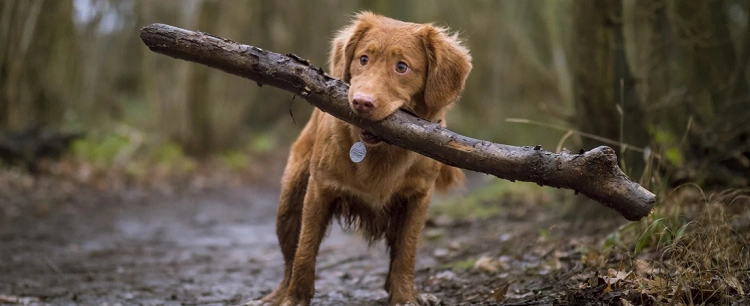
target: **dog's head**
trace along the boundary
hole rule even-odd
[[[456,100],[472,67],[469,53],[456,36],[449,34],[447,29],[429,24],[419,24],[403,22],[367,12],[357,14],[352,24],[340,31],[333,41],[330,63],[332,75],[350,83],[349,102],[353,111],[372,120],[381,120],[401,108],[405,109],[423,117],[430,117],[441,112]],[[363,142],[373,145],[380,142],[378,138],[364,131],[361,135]]]

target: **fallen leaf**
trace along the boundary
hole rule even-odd
[[[505,284],[505,285],[495,290],[494,291],[492,295],[496,302],[502,302],[505,298],[506,294],[508,290],[509,284]]]
[[[14,296],[4,295],[0,294],[0,302],[5,303],[9,303],[26,305],[32,303],[39,302],[39,298],[33,297],[24,297]]]
[[[605,282],[606,282],[608,286],[610,285],[614,285],[619,281],[624,280],[633,272],[618,271],[614,269],[610,268],[607,275],[602,277]]]
[[[442,271],[431,277],[430,276],[430,281],[434,282],[439,281],[452,280],[456,278],[456,277],[455,273],[450,270],[444,270],[446,271]]]
[[[506,297],[516,299],[520,299],[528,297],[533,295],[534,293],[530,291],[523,294],[517,294],[510,292],[512,293],[506,293]]]
[[[659,291],[667,288],[668,284],[667,281],[660,277],[656,277],[652,280],[647,280],[647,285],[649,289],[653,289],[653,291]]]
[[[638,273],[643,274],[650,275],[653,273],[653,269],[650,264],[648,260],[642,259],[636,259],[635,264],[635,269]]]
[[[450,252],[447,249],[443,248],[438,248],[434,250],[433,255],[435,257],[440,258],[444,258],[448,256]]]
[[[737,292],[740,296],[744,296],[744,291],[742,287],[742,285],[736,277],[732,275],[730,275],[723,278],[724,282],[730,287],[736,290]]]
[[[482,256],[475,262],[474,269],[480,270],[481,271],[495,273],[499,271],[499,262],[495,259],[491,257],[487,256]]]

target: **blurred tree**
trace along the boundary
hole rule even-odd
[[[744,23],[730,27],[730,19],[727,15],[731,8],[747,14],[749,4],[733,1],[711,0],[658,2],[634,0],[611,1],[576,1],[573,14],[575,18],[574,50],[575,59],[576,124],[584,131],[640,147],[650,145],[663,155],[673,182],[696,181],[723,185],[746,186],[750,180],[750,127],[742,122],[750,121],[750,108],[747,78],[748,45],[750,41],[746,14]],[[641,156],[621,153],[628,172],[638,178],[642,168]],[[586,147],[597,145],[595,141],[583,141]],[[619,103],[622,114],[615,107]],[[732,38],[733,31],[739,34]]]
[[[573,63],[575,106],[575,124],[581,131],[610,139],[634,146],[644,147],[649,143],[640,99],[635,93],[635,82],[625,55],[623,28],[622,2],[618,0],[599,1],[595,0],[573,1],[574,30],[573,45]],[[642,154],[635,154],[623,145],[618,155],[627,172],[634,177],[640,177],[644,165]],[[590,149],[605,143],[585,137],[582,141],[584,149]]]
[[[204,156],[209,153],[212,147],[212,129],[210,101],[212,100],[210,93],[209,72],[211,68],[199,65],[190,65],[188,74],[190,75],[187,87],[189,92],[187,98],[187,110],[189,119],[187,136],[185,145],[188,152],[198,156]],[[195,13],[199,16],[197,24],[199,30],[214,34],[220,10],[219,3],[215,0],[202,0],[198,6],[198,11]]]
[[[42,0],[5,0],[0,5],[0,45],[4,45],[0,50],[0,128],[19,129],[29,126],[58,125],[62,122],[64,112],[72,103],[75,98],[75,92],[79,85],[77,72],[78,60],[78,42],[73,21],[73,0],[46,1]]]
[[[143,9],[140,1],[104,0],[78,0],[77,19],[78,37],[87,43],[80,50],[80,58],[86,63],[69,72],[81,75],[82,83],[77,90],[77,103],[70,108],[76,114],[70,120],[87,127],[107,127],[112,122],[119,122],[125,119],[127,112],[133,109],[132,105],[143,92],[141,76],[143,56],[141,52],[131,52],[130,48],[140,42],[138,31],[143,16],[139,12]],[[142,122],[130,122],[135,125],[141,125]]]
[[[20,128],[29,125],[71,123],[91,129],[111,131],[115,123],[125,123],[158,138],[178,143],[195,155],[244,147],[255,137],[278,139],[283,146],[297,135],[313,107],[283,91],[259,87],[243,79],[149,52],[138,39],[138,28],[155,21],[198,30],[283,53],[294,53],[326,68],[330,39],[357,11],[369,10],[407,21],[436,23],[457,30],[471,50],[475,65],[461,99],[449,116],[450,128],[474,137],[512,144],[541,144],[550,149],[559,143],[571,149],[595,147],[601,143],[586,139],[572,144],[562,142],[565,131],[554,131],[544,127],[505,123],[505,117],[518,117],[556,124],[563,123],[594,134],[639,147],[650,145],[671,165],[684,169],[674,176],[678,182],[709,174],[730,179],[714,182],[746,185],[750,171],[749,139],[750,101],[747,76],[750,54],[749,1],[741,0],[654,1],[640,0],[607,0],[483,1],[417,0],[409,2],[390,0],[314,0],[302,2],[187,0],[4,0],[0,5],[0,128]],[[624,167],[636,179],[642,168],[642,156],[625,147]]]
[[[724,186],[747,186],[750,182],[750,101],[748,88],[747,73],[750,42],[750,29],[747,24],[748,4],[744,2],[745,23],[736,40],[732,39],[727,12],[730,5],[739,10],[741,2],[713,0],[673,1],[669,5],[670,25],[676,36],[679,49],[676,71],[682,78],[686,94],[670,109],[666,127],[674,134],[684,134],[686,142],[682,148],[684,163],[685,175],[673,178],[677,181],[698,179],[708,184],[716,184]],[[693,118],[689,131],[677,133],[686,129],[689,118]]]
[[[189,71],[193,65],[187,62],[179,61],[155,54],[146,48],[141,48],[143,55],[143,64],[141,82],[144,92],[141,97],[142,101],[147,112],[140,112],[132,104],[133,120],[137,121],[142,116],[150,116],[146,122],[150,124],[164,136],[181,144],[189,143],[190,136],[188,125],[189,118],[187,108],[189,85]],[[144,23],[161,22],[188,28],[195,28],[198,4],[197,0],[185,1],[174,0],[166,1],[140,1],[141,19]]]
[[[640,102],[634,91],[634,82],[625,56],[622,21],[622,2],[618,0],[579,0],[573,2],[572,60],[573,90],[575,111],[574,124],[580,131],[631,145],[644,146],[648,140],[644,125]],[[621,165],[627,165],[626,171],[632,177],[638,177],[643,169],[642,155],[631,154],[621,145],[618,156]],[[601,206],[591,205],[590,201],[577,200],[568,212],[578,217],[591,217],[610,213]],[[581,138],[583,149],[587,150],[606,144],[594,139]]]

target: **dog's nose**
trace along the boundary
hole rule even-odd
[[[373,97],[366,95],[355,93],[352,100],[352,105],[354,109],[358,112],[363,113],[367,113],[371,111],[375,106],[375,101]]]

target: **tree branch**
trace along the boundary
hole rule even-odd
[[[373,133],[389,143],[424,155],[449,165],[489,174],[512,181],[525,181],[560,188],[572,189],[589,197],[618,212],[629,220],[637,220],[649,214],[655,202],[655,195],[626,177],[618,166],[615,151],[604,146],[579,154],[573,154],[567,151],[556,153],[549,152],[537,147],[514,147],[471,138],[457,134],[439,125],[400,111],[379,122],[372,121],[356,116],[348,105],[347,93],[350,86],[344,82],[331,77],[305,60],[293,55],[283,55],[198,32],[190,31],[162,24],[153,24],[141,29],[141,39],[152,51],[173,57],[202,64],[255,81],[259,85],[267,84],[299,95],[321,110],[349,123]]]

